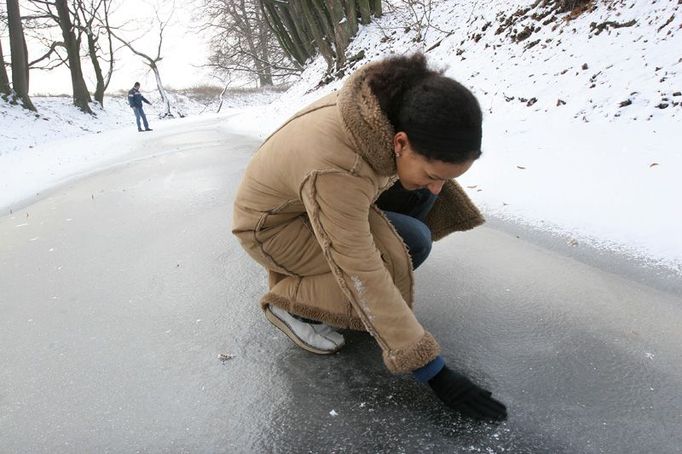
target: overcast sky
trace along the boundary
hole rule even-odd
[[[165,87],[184,88],[206,83],[220,84],[214,79],[210,78],[207,71],[199,66],[205,63],[207,56],[207,45],[196,29],[197,22],[194,18],[191,2],[178,2],[172,23],[166,28],[162,52],[163,60],[159,63],[160,73]],[[149,30],[143,38],[135,42],[134,47],[144,53],[154,56],[158,42],[158,27],[155,22],[153,9],[150,5],[139,0],[118,0],[116,11],[111,19],[112,25],[138,19],[141,23],[128,25],[126,36],[130,38],[142,36],[145,31]],[[129,89],[135,81],[141,82],[143,91],[152,91],[156,89],[155,79],[142,59],[124,48],[118,51],[114,75],[107,91],[111,93],[119,89]],[[70,73],[65,66],[49,71],[32,70],[30,76],[30,91],[33,95],[41,93],[60,94],[71,94]],[[89,59],[83,58],[82,62],[89,90],[93,92],[96,85]],[[29,60],[37,58],[44,53],[44,46],[29,39]],[[1,37],[4,50],[10,48],[6,31]],[[173,3],[164,0],[161,4],[166,9]]]

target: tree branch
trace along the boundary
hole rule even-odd
[[[28,63],[29,68],[31,68],[32,67],[41,61],[46,59],[50,57],[56,50],[56,46],[65,47],[64,43],[62,42],[53,42],[50,47],[49,49],[44,55],[37,59]]]

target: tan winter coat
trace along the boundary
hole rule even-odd
[[[247,167],[235,199],[233,222],[233,231],[247,252],[270,272],[270,290],[261,300],[261,307],[273,304],[297,315],[320,320],[335,327],[369,331],[380,345],[386,366],[394,373],[408,372],[423,366],[439,353],[438,343],[418,322],[413,312],[413,275],[411,261],[406,247],[388,220],[374,204],[380,193],[397,179],[392,140],[394,132],[365,80],[366,66],[352,75],[341,90],[317,101],[290,119],[264,142]],[[435,241],[454,231],[471,229],[483,222],[482,216],[455,181],[446,182],[427,220]]]

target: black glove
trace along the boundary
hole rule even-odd
[[[506,419],[507,413],[505,405],[491,397],[491,392],[481,388],[464,376],[451,370],[446,365],[441,371],[428,382],[430,386],[438,397],[448,406],[474,419],[483,420],[501,420]]]

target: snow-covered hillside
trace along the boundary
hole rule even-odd
[[[472,89],[478,97],[485,112],[483,157],[460,181],[487,215],[556,233],[573,245],[589,244],[642,257],[682,274],[682,215],[677,198],[682,192],[679,120],[682,112],[682,7],[677,0],[517,1],[441,0],[434,3],[429,22],[418,22],[408,9],[386,9],[385,16],[361,30],[347,52],[350,57],[364,52],[364,57],[335,78],[328,78],[322,58],[310,63],[299,82],[266,107],[262,100],[216,119],[236,130],[265,137],[291,114],[318,97],[340,87],[344,77],[363,63],[394,53],[425,51],[432,64]],[[0,175],[8,174],[34,155],[15,138],[39,136],[47,122],[30,119],[5,125],[8,108],[1,107],[3,143],[0,149]],[[96,131],[133,122],[125,104],[102,125],[96,120],[73,121],[68,127]],[[14,136],[14,153],[8,153],[5,137]],[[59,125],[51,130],[49,137],[62,137]],[[564,12],[562,5],[570,3],[584,5]],[[69,176],[68,165],[51,171]],[[0,192],[11,190],[5,183],[0,179]],[[0,201],[0,206],[11,204],[11,199]],[[120,153],[113,146],[107,153]]]
[[[364,63],[393,53],[426,52],[434,66],[446,69],[446,74],[466,84],[476,93],[488,114],[513,116],[520,120],[534,113],[547,114],[563,120],[574,119],[588,122],[602,119],[644,121],[679,118],[682,111],[682,6],[675,0],[597,0],[577,12],[558,12],[559,0],[509,1],[443,0],[434,3],[431,19],[421,41],[417,41],[417,26],[405,27],[405,23],[414,23],[416,19],[406,11],[389,12],[382,18],[361,30],[349,49],[348,55],[364,52],[364,58],[354,63],[346,73]],[[325,63],[320,59],[307,69],[303,82],[290,90],[288,102],[281,103],[285,110],[296,110],[291,104],[305,93],[312,100],[318,93],[311,93],[324,77]],[[321,92],[339,87],[338,81],[322,88]]]

